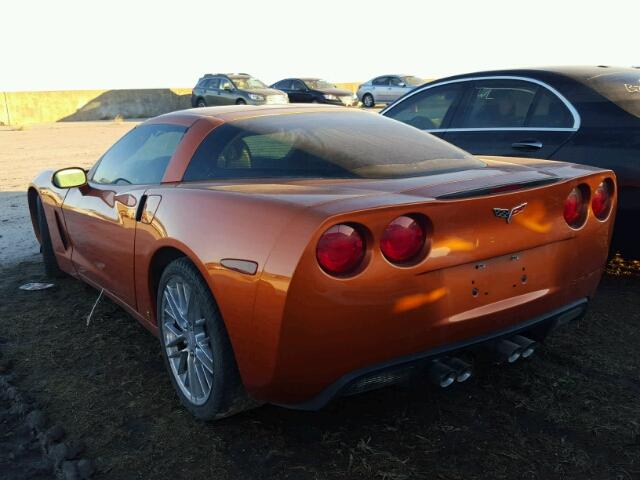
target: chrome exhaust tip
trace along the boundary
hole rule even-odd
[[[456,379],[456,371],[451,368],[438,360],[433,360],[428,368],[428,375],[430,379],[433,383],[437,385],[441,388],[446,388],[455,383]]]
[[[472,366],[459,358],[453,357],[446,360],[445,364],[455,371],[456,375],[456,382],[460,383],[464,382],[471,378],[473,374],[473,370]]]
[[[501,358],[508,363],[513,363],[517,361],[521,357],[523,352],[523,348],[518,344],[510,340],[502,339],[495,344],[495,349]]]
[[[523,349],[521,354],[522,358],[528,358],[534,353],[537,346],[537,342],[521,335],[516,335],[510,340],[516,343]]]

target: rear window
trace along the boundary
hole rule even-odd
[[[435,137],[402,123],[372,113],[354,112],[319,112],[311,113],[256,117],[222,125],[209,134],[199,147],[191,161],[184,176],[185,181],[264,177],[273,178],[299,177],[308,178],[398,178],[428,175],[439,172],[481,167],[484,163],[465,152]]]
[[[586,84],[612,102],[616,104],[632,115],[640,118],[640,71],[636,72],[620,72],[596,76],[587,80]]]

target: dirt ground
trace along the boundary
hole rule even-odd
[[[48,425],[63,425],[68,438],[86,444],[85,457],[95,461],[98,479],[376,479],[391,480],[414,479],[636,479],[640,477],[640,263],[617,259],[610,266],[586,318],[557,332],[531,359],[506,367],[483,362],[472,380],[443,392],[420,382],[338,400],[321,412],[295,412],[268,405],[213,424],[196,421],[180,407],[163,366],[157,340],[109,300],[101,300],[88,326],[85,319],[98,295],[95,290],[71,278],[56,279],[53,289],[26,292],[17,288],[27,282],[45,280],[27,219],[24,190],[30,177],[46,166],[89,165],[115,140],[133,125],[128,123],[105,122],[89,124],[60,124],[21,131],[0,130],[0,239],[2,248],[0,270],[0,374],[10,368],[13,384],[46,414]],[[17,428],[15,421],[3,421],[4,401],[0,394],[0,478],[15,478],[7,473],[19,471],[3,449]]]

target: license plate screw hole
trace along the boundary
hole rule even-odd
[[[473,297],[477,297],[479,292],[477,288],[473,288],[471,292]]]
[[[526,284],[528,279],[527,275],[522,275],[521,280],[522,284]]]

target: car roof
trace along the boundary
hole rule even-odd
[[[149,119],[144,123],[177,123],[188,126],[203,118],[207,118],[224,122],[228,122],[250,118],[280,115],[303,114],[326,112],[338,114],[346,112],[356,112],[366,115],[379,115],[376,113],[354,109],[347,109],[340,106],[317,104],[284,104],[282,105],[234,105],[214,107],[196,108],[172,112]]]
[[[471,77],[490,76],[518,76],[539,78],[542,77],[548,78],[559,77],[565,77],[584,84],[594,77],[616,73],[631,72],[637,73],[633,68],[609,66],[567,65],[569,66],[555,66],[494,70],[471,72],[433,80],[430,84],[451,80]]]

